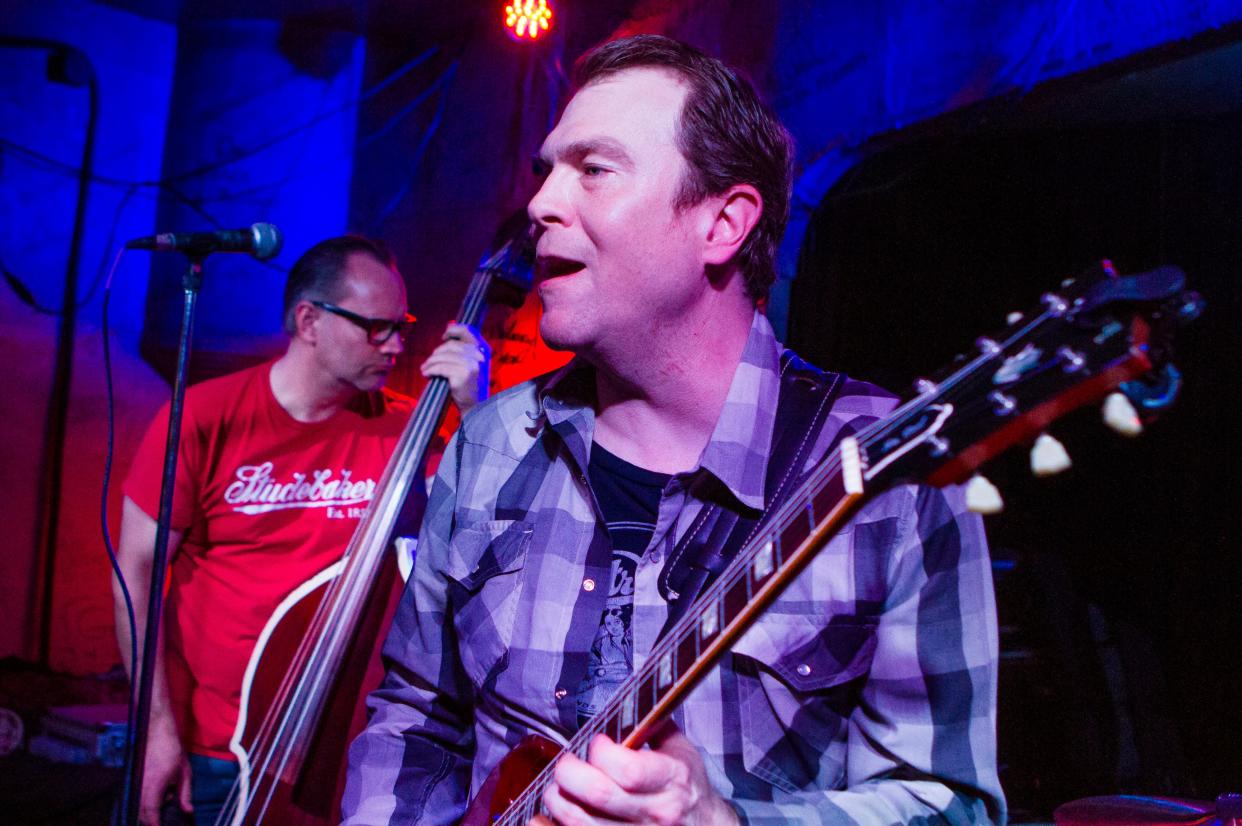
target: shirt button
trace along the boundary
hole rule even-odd
[[[810,675],[812,668],[807,664],[801,664],[797,666],[796,670],[799,675],[805,677]]]
[[[595,582],[592,578],[588,578],[583,581],[582,587],[584,591],[590,592],[595,589]]]
[[[653,564],[659,564],[661,561],[661,556],[658,552],[654,552],[650,554],[650,562]]]
[[[554,696],[557,700],[561,700],[565,698],[568,694],[567,689],[558,687],[554,692]]]

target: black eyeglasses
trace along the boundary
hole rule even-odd
[[[380,345],[389,340],[394,333],[398,334],[402,340],[406,339],[412,330],[417,318],[407,312],[402,320],[396,321],[390,319],[366,317],[330,303],[311,299],[310,304],[346,319],[366,331],[369,344]]]

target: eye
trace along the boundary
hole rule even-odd
[[[531,157],[531,169],[534,176],[541,179],[547,177],[551,169],[550,165],[537,155]]]
[[[597,177],[601,176],[609,170],[601,166],[592,164],[585,164],[583,167],[583,174],[587,177]]]

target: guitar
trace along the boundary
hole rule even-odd
[[[1131,436],[1174,398],[1180,380],[1169,359],[1175,329],[1198,315],[1204,303],[1197,294],[1185,291],[1185,275],[1173,266],[1120,278],[1105,261],[1096,275],[1064,282],[1060,293],[1045,294],[1035,312],[1011,315],[1008,326],[995,338],[978,338],[975,349],[932,378],[916,381],[915,393],[885,417],[840,442],[782,504],[778,503],[720,576],[706,587],[595,717],[562,746],[530,734],[497,766],[476,795],[461,822],[464,826],[524,824],[542,811],[541,802],[558,756],[569,751],[584,759],[591,739],[600,732],[633,749],[653,738],[665,718],[865,502],[897,483],[918,482],[938,486],[967,482],[967,502],[974,511],[996,512],[1000,496],[975,469],[1011,445],[1033,439],[1055,420],[1078,407],[1106,396],[1105,422]],[[1031,461],[1037,474],[1052,473],[1068,465],[1062,448],[1045,434],[1038,437]]]
[[[427,383],[359,525],[341,559],[294,589],[274,612],[258,638],[243,678],[240,715],[229,747],[239,762],[239,776],[216,823],[231,826],[264,822],[311,825],[337,822],[340,774],[351,733],[347,725],[363,692],[362,680],[377,637],[384,629],[385,593],[391,590],[394,563],[389,548],[394,526],[413,484],[422,484],[421,473],[427,449],[445,417],[450,392],[447,380],[436,376]],[[533,252],[525,226],[478,266],[456,318],[459,323],[478,326],[489,301],[519,306],[531,285]]]

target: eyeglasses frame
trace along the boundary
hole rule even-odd
[[[396,332],[404,342],[412,330],[412,326],[416,321],[416,317],[407,312],[399,322],[391,319],[366,317],[325,301],[308,299],[309,303],[316,307],[338,316],[354,324],[366,332],[368,343],[377,346],[384,345]],[[388,325],[388,332],[379,337],[375,332],[376,325]]]

